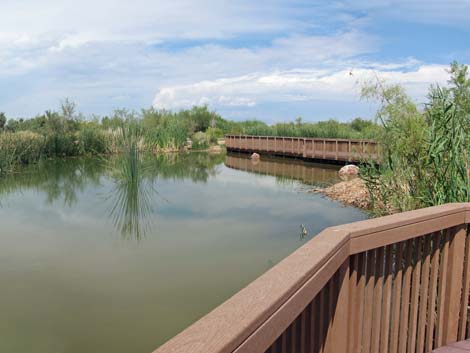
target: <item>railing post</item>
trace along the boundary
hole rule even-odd
[[[349,139],[348,144],[348,161],[351,161],[352,159],[352,153],[351,146],[351,142]]]
[[[460,225],[452,229],[451,239],[449,247],[448,270],[447,268],[448,277],[448,281],[445,294],[444,327],[443,344],[449,344],[457,341],[461,295],[463,275],[464,256],[465,252],[466,229],[466,225]]]

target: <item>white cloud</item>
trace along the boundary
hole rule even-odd
[[[422,99],[430,84],[434,83],[445,84],[448,79],[447,65],[420,65],[411,69],[396,64],[389,66],[402,68],[399,70],[377,70],[369,68],[357,68],[350,70],[336,70],[332,69],[312,70],[305,69],[301,70],[276,71],[268,73],[248,75],[200,82],[192,84],[172,86],[163,88],[158,92],[154,100],[154,107],[171,109],[187,107],[199,103],[202,96],[209,105],[220,108],[232,105],[237,102],[251,106],[273,102],[315,101],[317,100],[342,102],[347,101],[357,101],[359,97],[360,86],[362,82],[379,77],[390,83],[401,83],[416,99]]]
[[[150,105],[153,99],[158,106],[179,107],[205,103],[228,109],[233,112],[279,102],[310,102],[316,100],[357,101],[357,81],[372,70],[391,80],[401,80],[415,97],[423,96],[429,82],[442,81],[442,72],[434,66],[413,59],[393,58],[386,60],[376,57],[381,48],[381,39],[367,31],[367,26],[374,18],[397,17],[398,12],[422,22],[452,23],[456,21],[470,23],[467,1],[427,2],[425,7],[421,1],[368,1],[244,0],[228,1],[206,0],[80,0],[2,0],[0,15],[0,108],[12,116],[29,116],[53,107],[66,95],[77,101],[85,113],[107,113],[118,105],[136,109]],[[364,12],[360,17],[353,11]],[[354,76],[348,75],[352,68]]]

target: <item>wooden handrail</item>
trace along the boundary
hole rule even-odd
[[[377,161],[379,160],[379,144],[373,140],[349,139],[319,138],[295,137],[261,136],[240,135],[225,135],[225,143],[227,150],[231,151],[252,152],[264,153],[287,156],[343,162],[358,162],[370,159]]]
[[[376,143],[376,141],[371,139],[355,139],[337,138],[333,138],[311,137],[303,137],[283,136],[279,136],[257,135],[242,135],[244,134],[236,135],[231,134],[229,135],[225,135],[225,138],[229,137],[233,137],[237,138],[241,137],[258,138],[266,139],[267,138],[272,139],[276,138],[280,139],[284,138],[295,139],[311,139],[321,141],[325,140],[330,141],[340,141],[349,142],[347,141],[356,142],[365,142]]]
[[[470,219],[470,203],[444,205],[328,228],[197,322],[155,351],[155,353],[168,353],[289,352],[426,352],[449,342],[469,337],[467,308],[469,296],[470,264],[470,238],[467,231],[467,225]]]

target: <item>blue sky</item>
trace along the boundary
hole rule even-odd
[[[374,107],[358,98],[361,84],[377,75],[390,82],[403,84],[411,96],[419,103],[423,102],[429,83],[445,84],[448,77],[446,68],[452,60],[470,64],[470,0],[429,1],[375,1],[231,0],[132,0],[40,0],[2,0],[0,15],[0,111],[5,111],[8,117],[28,117],[59,106],[61,99],[68,97],[77,102],[81,111],[86,114],[109,114],[113,109],[123,107],[136,110],[153,105],[158,108],[181,109],[196,104],[206,104],[226,117],[236,119],[256,118],[269,122],[295,119],[298,115],[309,121],[333,118],[348,120],[357,116],[373,117]]]

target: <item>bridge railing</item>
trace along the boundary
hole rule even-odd
[[[298,353],[324,352],[333,353],[360,352],[423,353],[452,342],[469,337],[470,238],[468,232],[470,217],[470,204],[449,204],[400,214],[328,228],[200,320],[155,351],[155,353],[265,353],[285,352]]]
[[[239,151],[269,153],[278,155],[293,156],[306,158],[330,160],[345,161],[359,161],[371,158],[378,159],[379,149],[377,142],[370,140],[344,139],[315,138],[293,137],[260,136],[240,135],[225,135],[225,141],[227,149],[232,150]]]

